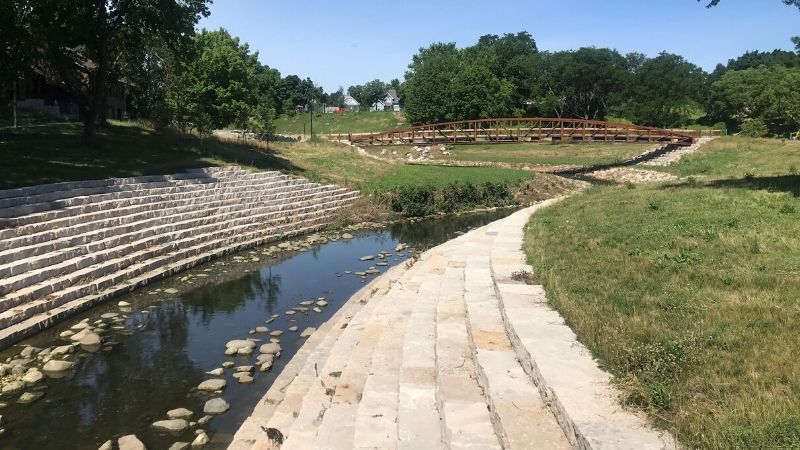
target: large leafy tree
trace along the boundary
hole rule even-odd
[[[522,115],[529,109],[535,84],[535,74],[538,49],[535,41],[529,33],[524,31],[514,34],[506,34],[501,37],[496,35],[485,35],[480,38],[477,44],[465,50],[465,55],[475,63],[483,65],[489,69],[496,79],[506,81],[512,88],[512,92],[509,107],[514,110],[516,115]]]
[[[245,128],[252,110],[259,102],[258,89],[262,68],[257,59],[257,53],[251,53],[247,44],[241,43],[238,38],[232,36],[224,29],[213,31],[202,30],[194,39],[194,52],[196,56],[181,70],[180,78],[170,93],[170,103],[177,116],[182,116],[188,122],[195,124],[217,128],[233,125]]]
[[[36,47],[36,37],[41,31],[42,20],[38,15],[44,11],[40,8],[34,8],[30,1],[22,0],[8,0],[0,4],[0,61],[0,88],[5,96],[8,91],[12,91],[14,96],[13,113],[16,126],[16,88],[18,80],[31,70],[34,59]]]
[[[624,57],[614,50],[598,48],[582,48],[576,51],[567,51],[543,54],[538,66],[537,82],[538,96],[538,106],[544,115],[553,115],[557,117],[569,117],[585,119],[603,119],[615,103],[620,102],[626,88],[630,81],[631,74],[628,69],[629,63]]]
[[[451,87],[459,75],[462,57],[461,52],[453,43],[436,43],[426,48],[422,48],[413,58],[406,75],[406,80],[404,92],[405,98],[405,114],[409,121],[415,124],[432,123],[444,120],[453,116],[454,105],[452,104]]]
[[[630,111],[634,122],[639,124],[663,127],[672,127],[682,125],[686,122],[688,113],[697,107],[703,99],[706,75],[701,68],[687,61],[681,56],[662,52],[658,57],[646,60],[637,69],[632,81]]]
[[[788,68],[783,66],[761,67],[738,71],[727,72],[723,77],[712,85],[709,104],[709,111],[713,118],[725,121],[734,128],[753,120],[763,121],[771,132],[777,134],[797,130],[800,125],[800,92],[797,88],[800,84],[800,68]]]
[[[154,40],[171,47],[186,42],[194,33],[194,28],[199,18],[208,15],[207,0],[96,0],[76,2],[64,2],[56,0],[29,0],[34,9],[44,11],[41,15],[44,21],[38,47],[44,51],[43,60],[79,98],[84,122],[84,137],[91,142],[97,122],[104,122],[106,107],[106,94],[113,79],[120,76],[123,65],[143,56],[142,48],[152,47]]]
[[[511,82],[500,79],[485,66],[474,63],[466,63],[457,76],[449,91],[451,98],[452,110],[451,115],[446,119],[459,120],[503,117],[508,116],[510,103],[513,91],[513,86]]]

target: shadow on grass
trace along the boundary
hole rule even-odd
[[[271,151],[236,142],[224,142],[211,138],[201,139],[168,131],[155,131],[133,126],[114,126],[98,130],[95,145],[89,146],[83,142],[81,125],[69,126],[32,128],[0,131],[0,154],[4,167],[0,174],[0,189],[4,189],[45,183],[106,178],[172,174],[186,169],[241,164],[264,170],[281,170],[301,174],[303,170]]]
[[[702,187],[715,188],[732,188],[741,189],[762,190],[770,192],[780,192],[789,193],[796,197],[800,197],[800,175],[777,175],[775,176],[749,176],[737,179],[724,179],[705,182],[700,182],[691,180],[679,183],[670,183],[663,186],[665,189],[686,188]]]

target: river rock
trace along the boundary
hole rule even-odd
[[[46,393],[39,391],[37,392],[26,392],[21,395],[17,401],[17,403],[22,404],[29,404],[34,402],[40,398]]]
[[[254,366],[250,365],[244,365],[246,366],[241,366],[237,367],[234,369],[236,373],[245,372],[253,372],[254,370]]]
[[[2,390],[0,390],[1,394],[8,394],[17,392],[25,388],[23,381],[15,380],[10,382],[3,385]]]
[[[75,349],[76,348],[70,345],[62,345],[53,349],[50,353],[51,356],[54,356],[67,355],[65,354],[72,353]]]
[[[353,236],[351,234],[347,233],[343,233],[341,236],[341,239],[345,239],[350,240],[348,239],[353,239]]]
[[[99,335],[93,332],[89,332],[82,337],[79,342],[80,345],[86,347],[95,347],[100,345],[101,339]]]
[[[108,440],[102,444],[98,449],[99,450],[113,450],[113,442],[110,440]]]
[[[88,329],[84,329],[70,336],[70,340],[74,342],[79,342],[86,336],[91,333],[92,333],[92,331]]]
[[[207,401],[204,406],[203,412],[207,414],[221,414],[227,411],[231,407],[224,399],[220,398],[214,398]]]
[[[316,328],[312,327],[306,327],[308,328],[304,329],[300,336],[301,337],[310,337],[316,330]]]
[[[193,447],[198,447],[206,445],[209,441],[209,439],[208,435],[204,432],[203,432],[199,434],[198,434],[194,440],[191,445]]]
[[[66,331],[60,333],[59,336],[62,338],[70,338],[73,334],[74,336],[75,332],[70,330],[66,330]]]
[[[213,379],[209,380],[206,380],[198,385],[198,390],[207,391],[217,391],[223,389],[226,385],[226,381],[223,379]]]
[[[248,340],[233,340],[226,343],[226,349],[234,349],[237,351],[242,348],[248,348],[252,349],[256,346],[255,342]]]
[[[119,450],[146,450],[146,448],[142,442],[134,435],[125,435],[127,436],[120,437],[117,442],[118,444]]]
[[[256,359],[256,364],[259,365],[264,364],[262,363],[268,362],[272,363],[274,361],[275,355],[271,354],[260,354]]]
[[[239,372],[231,375],[241,383],[251,383],[253,380],[252,376],[247,372]]]
[[[316,302],[316,304],[317,306],[324,307],[328,305],[328,302],[325,300],[320,300]]]
[[[283,333],[283,331],[279,330],[275,330],[270,333],[270,336],[275,337],[280,337]]]
[[[322,311],[319,307],[315,307],[311,309],[313,310],[313,311],[317,313],[321,313]]]
[[[117,318],[119,315],[120,314],[115,312],[111,312],[109,313],[105,313],[101,315],[101,318],[105,320],[108,320]]]
[[[288,331],[293,332],[295,332],[299,330],[298,326],[292,326],[288,328]]]
[[[217,368],[210,371],[206,372],[206,374],[219,377],[224,375],[224,371],[223,368]]]
[[[26,383],[26,385],[33,385],[41,381],[45,377],[38,369],[32,368],[25,373],[26,374],[22,377],[22,381]]]
[[[118,301],[118,306],[121,307],[126,308],[124,307],[129,307],[132,305],[129,302],[125,301],[120,301],[119,303]]]
[[[33,346],[27,346],[21,351],[20,355],[24,358],[30,358],[41,351],[42,350],[38,348]]]
[[[259,349],[260,353],[265,354],[269,354],[276,355],[280,353],[281,349],[281,348],[280,344],[274,343],[270,343],[262,345]]]
[[[76,364],[72,361],[56,360],[55,359],[49,361],[43,366],[42,370],[46,372],[61,372],[66,371],[72,368]]]
[[[84,321],[82,321],[70,327],[72,330],[79,331],[85,329],[90,326],[89,325],[88,322]]]
[[[167,412],[167,417],[171,419],[187,419],[193,415],[193,412],[185,408],[177,408]]]
[[[255,331],[258,333],[265,333],[269,331],[267,327],[263,326],[259,326],[255,328]]]
[[[235,363],[230,361],[226,361],[221,364],[223,368],[230,368],[234,366],[235,364]]]
[[[204,415],[204,416],[197,420],[198,425],[203,426],[205,425],[211,420],[212,416],[208,415]]]
[[[164,292],[168,294],[173,295],[178,293],[178,290],[173,288],[166,288],[168,289],[164,289]]]
[[[361,261],[367,261],[374,260],[375,257],[372,255],[368,255],[366,256],[361,256],[363,257],[359,258],[360,260]]]
[[[187,442],[176,442],[170,446],[168,450],[185,450],[189,448],[191,444]]]
[[[154,422],[152,425],[153,427],[161,429],[172,432],[178,432],[183,431],[187,429],[189,425],[187,421],[183,419],[170,419]]]

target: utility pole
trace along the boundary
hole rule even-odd
[[[311,116],[310,125],[310,134],[308,138],[313,139],[314,134],[313,133],[313,119],[314,107],[313,100],[311,100],[310,103],[310,112]]]

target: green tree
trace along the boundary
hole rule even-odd
[[[688,119],[688,113],[696,109],[703,99],[706,75],[702,69],[678,55],[661,53],[658,57],[645,61],[637,70],[633,78],[630,107],[631,117],[637,124],[656,126],[668,128],[685,124]]]
[[[528,112],[534,91],[536,66],[538,49],[535,40],[528,32],[523,31],[515,34],[505,34],[501,37],[494,35],[485,35],[481,37],[476,45],[465,49],[466,58],[472,60],[476,63],[485,65],[498,80],[504,80],[512,86],[512,94],[507,106],[509,110],[515,111],[515,115],[522,115]]]
[[[757,68],[729,72],[712,85],[708,109],[710,114],[714,119],[726,121],[733,129],[748,121],[755,120],[763,121],[770,133],[779,134],[797,130],[800,125],[800,90],[796,87],[800,86],[800,68],[789,68],[782,66],[762,66]]]
[[[459,75],[462,57],[461,52],[454,43],[436,43],[427,48],[423,48],[414,56],[407,72],[404,94],[406,116],[411,123],[416,124],[432,123],[453,117],[453,101],[450,89]]]
[[[508,106],[511,100],[513,92],[513,85],[508,80],[500,80],[485,66],[478,64],[468,64],[460,70],[450,90],[452,110],[450,116],[445,118],[452,120],[461,120],[506,117],[509,112]]]
[[[186,64],[180,76],[180,80],[174,85],[170,96],[174,111],[184,110],[188,114],[187,121],[194,123],[201,119],[208,121],[213,128],[220,128],[230,125],[242,127],[247,124],[250,110],[257,104],[259,76],[261,66],[257,59],[257,53],[251,53],[247,44],[240,43],[239,39],[230,35],[225,29],[213,31],[202,30],[194,39],[194,51],[197,56]]]
[[[184,42],[194,34],[194,28],[199,19],[209,14],[206,0],[97,0],[78,2],[65,2],[54,0],[31,0],[34,9],[44,11],[41,15],[45,20],[38,43],[49,68],[59,74],[61,80],[79,98],[84,124],[84,136],[87,141],[92,141],[96,124],[105,122],[106,106],[106,96],[110,82],[121,73],[120,66],[130,60],[154,40],[170,45]]]
[[[544,115],[554,115],[558,117],[571,117],[585,119],[603,119],[613,106],[621,102],[626,88],[630,84],[631,74],[628,69],[629,62],[615,50],[592,48],[582,48],[576,51],[567,51],[542,54],[537,69],[538,106]]]
[[[345,96],[343,87],[339,87],[337,91],[329,94],[325,94],[324,99],[323,97],[323,102],[329,106],[334,107],[344,107],[344,100]]]

